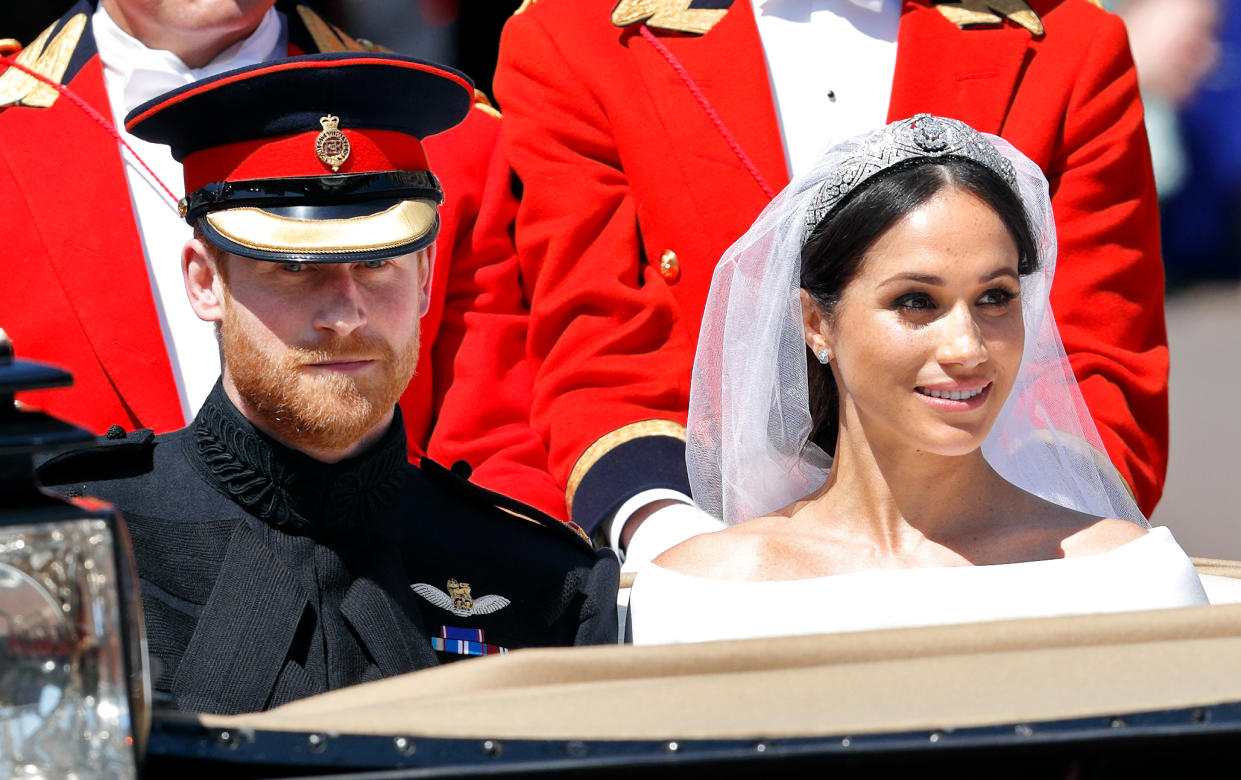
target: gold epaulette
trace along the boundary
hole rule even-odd
[[[728,8],[690,8],[692,0],[619,0],[611,13],[611,23],[619,28],[641,23],[663,30],[699,35],[705,34],[724,17]],[[513,15],[521,14],[538,0],[524,0]]]
[[[498,119],[502,119],[501,112],[496,108],[492,104],[485,93],[480,90],[474,89],[473,107]]]
[[[1044,27],[1037,13],[1023,0],[933,0],[940,13],[951,22],[961,28],[973,25],[995,24],[1003,22],[1006,18],[1026,29],[1034,36],[1043,36]]]
[[[691,0],[619,0],[611,15],[611,23],[619,28],[638,23],[645,23],[649,27],[698,35],[703,35],[724,17],[728,9],[700,9],[690,8]]]
[[[56,83],[61,82],[87,22],[87,14],[79,13],[72,17],[53,38],[52,34],[58,23],[54,23],[43,31],[30,45],[20,51],[15,58],[16,62]],[[0,73],[0,109],[18,105],[31,107],[46,108],[52,106],[59,96],[59,91],[15,67],[9,67]]]
[[[326,21],[307,5],[298,4],[297,9],[299,17],[310,34],[319,53],[330,53],[351,51],[393,53],[389,49],[365,39],[354,38],[335,26]]]

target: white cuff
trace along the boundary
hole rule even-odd
[[[653,502],[664,500],[673,500],[686,504],[692,504],[692,500],[682,492],[672,489],[658,488],[643,491],[626,500],[611,516],[604,521],[602,531],[610,547],[624,560],[624,552],[620,545],[620,536],[629,518],[640,509]]]
[[[639,571],[661,553],[693,536],[721,530],[726,527],[723,522],[691,504],[678,503],[656,510],[637,528],[630,539],[622,572]]]

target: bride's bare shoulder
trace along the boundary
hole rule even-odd
[[[1063,539],[1062,546],[1065,557],[1072,557],[1104,553],[1146,535],[1149,531],[1132,522],[1114,518],[1100,518],[1084,526],[1079,530]]]
[[[1039,497],[1026,493],[1015,498],[1009,503],[1014,509],[1011,516],[1015,520],[1004,533],[1005,543],[1014,560],[1034,560],[1077,557],[1105,553],[1146,535],[1148,529],[1133,522],[1115,518],[1103,518],[1057,505]]]
[[[663,568],[689,575],[716,579],[747,580],[759,568],[769,553],[773,534],[778,526],[769,522],[767,518],[758,518],[715,532],[694,536],[659,555],[654,562]]]

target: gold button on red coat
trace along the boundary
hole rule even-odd
[[[678,280],[680,275],[680,269],[679,260],[675,252],[671,250],[665,250],[660,256],[658,269],[661,276],[666,280],[670,282],[674,282]]]

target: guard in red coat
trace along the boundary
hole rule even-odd
[[[691,366],[703,307],[716,261],[786,182],[793,153],[790,112],[804,101],[848,102],[826,79],[875,86],[858,96],[882,99],[873,126],[922,112],[952,117],[1007,139],[1041,166],[1049,179],[1059,236],[1059,262],[1052,299],[1066,349],[1109,454],[1148,514],[1161,494],[1167,455],[1167,355],[1156,200],[1136,78],[1122,23],[1089,0],[1033,0],[998,3],[921,0],[842,0],[833,4],[731,0],[540,0],[526,3],[505,28],[495,85],[505,116],[508,158],[524,188],[516,225],[523,275],[533,281],[528,349],[536,365],[533,420],[548,444],[551,470],[566,485],[572,518],[591,531],[618,512],[631,517],[634,495],[660,499],[688,491],[683,462],[684,425]],[[820,9],[833,6],[833,14],[863,20],[834,30],[857,41],[856,74],[836,61],[836,37],[823,38],[809,60],[835,66],[808,67],[800,77],[820,91],[790,89],[779,67],[789,48],[768,43],[770,15],[818,26]],[[889,50],[864,14],[891,19]],[[821,149],[838,129],[824,123]]]
[[[186,425],[218,375],[218,359],[210,327],[192,317],[179,288],[179,248],[190,235],[175,212],[182,185],[178,166],[168,157],[171,173],[148,175],[141,168],[168,152],[125,136],[140,153],[135,157],[118,142],[117,118],[138,103],[115,105],[114,88],[129,98],[135,83],[156,94],[181,84],[165,81],[173,71],[197,77],[281,55],[372,49],[323,21],[307,5],[287,0],[216,4],[215,8],[253,16],[209,66],[192,70],[156,43],[146,47],[133,37],[159,23],[145,3],[122,0],[81,0],[16,57],[17,62],[68,89],[65,94],[15,68],[0,69],[0,224],[6,247],[0,262],[0,321],[24,354],[65,367],[76,376],[73,388],[28,394],[23,400],[101,432],[113,425],[166,432]],[[510,235],[515,206],[507,165],[499,151],[499,116],[480,102],[459,126],[427,141],[426,148],[446,191],[433,267],[432,300],[424,318],[419,370],[401,401],[412,459],[427,453],[444,462],[468,461],[478,483],[564,517],[563,491],[547,474],[545,448],[528,423],[530,380],[523,349],[527,313]],[[160,218],[178,225],[162,245],[157,243]],[[197,19],[186,6],[178,25]]]

